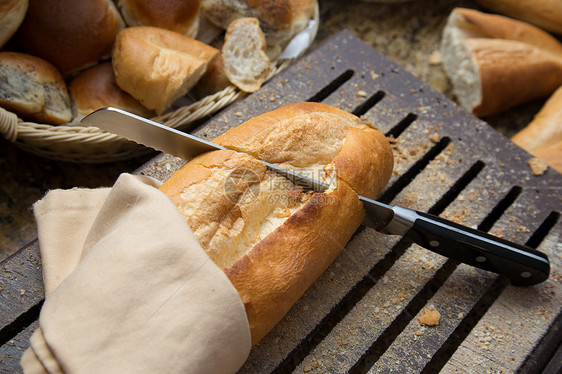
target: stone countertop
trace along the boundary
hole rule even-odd
[[[379,4],[360,1],[320,0],[320,24],[315,44],[342,29],[348,29],[366,42],[427,84],[448,97],[454,99],[450,85],[441,67],[438,51],[442,28],[451,10],[457,6],[480,9],[472,0],[420,0],[399,4]],[[68,163],[48,160],[22,151],[4,139],[0,137],[0,261],[36,237],[36,228],[31,209],[32,204],[43,196],[49,189],[62,188],[111,186],[119,174],[135,170],[151,157],[147,156],[126,161],[107,164],[89,165]],[[485,119],[493,126],[508,136],[525,125],[540,108],[545,101],[534,101],[497,116]]]

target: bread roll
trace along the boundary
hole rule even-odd
[[[313,15],[317,0],[203,0],[202,9],[205,15],[215,24],[225,29],[229,26],[231,22],[239,18],[250,17],[254,17],[259,19],[261,27],[266,37],[268,45],[286,44],[292,37],[305,28]]]
[[[509,108],[536,98],[546,97],[562,84],[562,45],[550,35],[530,25],[501,16],[491,15],[468,9],[456,8],[451,14],[444,29],[441,48],[444,67],[454,86],[454,92],[461,105],[477,116],[485,116],[499,113]]]
[[[21,40],[28,53],[44,58],[54,64],[64,75],[95,64],[99,60],[110,56],[113,43],[118,32],[125,26],[114,4],[111,0],[31,0],[27,15],[21,27]]]
[[[231,85],[231,83],[225,71],[224,61],[221,53],[218,53],[210,62],[205,73],[194,87],[193,92],[197,98],[202,98],[220,91]],[[213,45],[217,49],[221,50],[225,42],[222,41]]]
[[[486,8],[496,12],[524,21],[551,32],[562,34],[562,1],[558,0],[534,0],[530,1],[514,0],[475,0],[480,4]]]
[[[244,91],[251,92],[258,90],[265,81],[270,71],[270,62],[266,52],[266,43],[264,35],[261,29],[257,18],[242,18],[234,21],[230,24],[226,32],[224,45],[222,48],[222,57],[224,65],[225,73],[231,82]]]
[[[193,38],[197,35],[199,24],[199,17],[201,0],[118,0],[117,4],[122,13],[125,22],[130,26],[151,26],[158,27],[174,31],[186,36]]]
[[[29,0],[3,0],[0,4],[0,47],[2,47],[14,34],[21,24],[28,8]]]
[[[512,141],[524,149],[547,162],[552,167],[562,173],[562,85],[549,99],[531,122],[523,129],[512,137]]]
[[[44,60],[37,57],[21,53],[11,52],[0,52],[0,101],[0,106],[14,112],[26,120],[50,124],[63,124],[69,122],[72,118],[69,96],[66,85],[59,71],[51,64]]]
[[[118,87],[115,78],[111,62],[105,62],[80,72],[72,81],[69,86],[74,116],[78,118],[82,118],[94,111],[98,109],[111,106],[122,109],[144,117],[150,117],[155,114],[143,106],[138,101]]]
[[[160,187],[178,207],[200,243],[215,263],[223,269],[237,290],[245,306],[250,326],[253,344],[257,343],[286,313],[305,291],[335,259],[363,219],[364,211],[357,194],[375,198],[390,179],[393,165],[392,152],[388,142],[382,134],[349,113],[324,104],[312,103],[299,103],[286,106],[254,118],[218,137],[214,142],[246,153],[228,150],[210,152],[199,156],[186,164]],[[290,183],[287,179],[267,169],[258,159],[312,175],[331,184],[325,193],[306,192]]]
[[[146,108],[154,110],[160,114],[170,107],[175,101],[186,94],[197,82],[204,73],[210,61],[218,54],[218,50],[201,42],[172,31],[153,27],[130,27],[121,31],[117,37],[112,60],[117,83],[119,87],[130,94],[142,103]]]

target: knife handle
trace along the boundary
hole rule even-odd
[[[506,276],[513,285],[520,286],[532,285],[542,282],[548,278],[550,270],[549,259],[545,254],[526,246],[511,242],[484,232],[460,225],[442,218],[424,213],[402,208],[395,213],[404,210],[411,226],[404,236],[423,247],[450,258],[469,265]]]

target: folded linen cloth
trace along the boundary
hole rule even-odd
[[[40,327],[30,339],[31,346],[23,355],[21,363],[25,373],[227,373],[238,371],[248,356],[251,344],[250,332],[244,308],[235,289],[221,270],[208,257],[171,201],[158,190],[159,182],[149,177],[122,174],[112,188],[94,189],[52,190],[34,206],[42,259],[46,298],[39,319]]]

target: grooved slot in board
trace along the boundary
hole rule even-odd
[[[307,337],[277,368],[274,372],[279,373],[293,371],[302,361],[332,330],[388,271],[413,243],[409,240],[401,238],[393,247],[367,274],[362,280],[357,283]],[[463,191],[485,166],[482,162],[478,161],[456,181],[453,187],[446,193],[429,209],[429,213],[439,215]],[[426,286],[420,296],[413,300],[410,309],[406,309],[405,317],[421,303],[420,309],[423,304],[447,278],[451,273],[456,265],[451,263],[440,270],[432,282]],[[398,326],[408,322],[404,319],[395,320],[398,325],[392,324],[393,332],[388,332],[385,339],[387,346],[395,339],[389,339],[390,335],[394,336],[394,331],[401,331],[403,327],[399,329]]]
[[[314,102],[321,102],[333,93],[346,82],[352,78],[354,74],[354,70],[348,69],[341,74],[319,91],[314,95],[305,101]]]
[[[388,137],[392,137],[397,138],[405,131],[407,127],[411,125],[418,117],[416,114],[410,113],[409,114],[384,135]]]
[[[357,116],[360,116],[364,114],[368,111],[384,98],[386,94],[384,91],[377,91],[376,93],[371,96],[364,102],[355,108],[351,113]]]
[[[13,338],[19,333],[38,319],[41,308],[43,304],[44,300],[41,300],[40,302],[29,309],[16,318],[12,323],[8,325],[3,327],[0,331],[0,346],[5,344]]]

